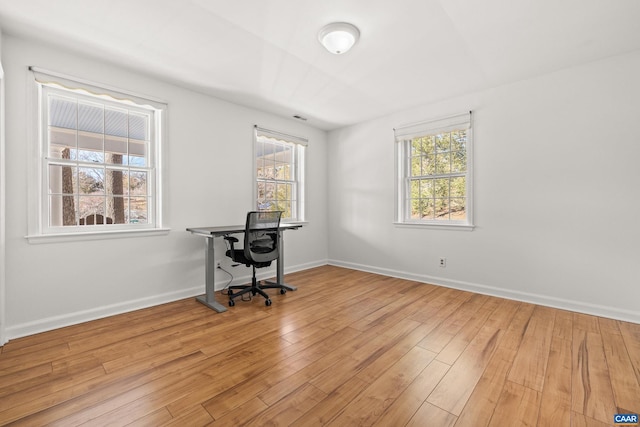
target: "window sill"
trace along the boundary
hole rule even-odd
[[[74,233],[42,234],[25,236],[29,243],[34,244],[55,243],[81,241],[113,239],[123,238],[140,237],[161,236],[168,235],[171,230],[168,228],[152,229],[124,230]]]
[[[473,231],[476,225],[460,224],[443,224],[423,223],[401,222],[394,222],[394,225],[401,228],[410,228],[425,229],[444,230],[467,231]]]

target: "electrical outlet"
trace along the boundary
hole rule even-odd
[[[217,261],[216,266],[216,268],[220,269],[221,267],[221,262],[219,261]]]
[[[439,265],[441,268],[445,268],[446,266],[446,258],[442,257],[440,257],[439,260]]]

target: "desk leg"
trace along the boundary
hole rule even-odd
[[[278,258],[276,262],[276,283],[270,282],[265,282],[268,283],[282,286],[288,290],[293,291],[297,290],[297,287],[284,283],[284,247],[283,230],[279,229],[278,232],[278,238],[279,242],[278,249]]]
[[[223,312],[227,311],[226,307],[219,303],[215,299],[215,269],[214,240],[213,236],[205,238],[205,279],[206,283],[205,290],[205,295],[197,296],[196,300],[217,312]]]

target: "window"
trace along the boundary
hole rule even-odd
[[[286,222],[300,222],[305,220],[304,209],[304,176],[306,139],[292,136],[256,127],[255,134],[256,184],[255,190],[256,209],[261,210],[276,210],[283,211],[282,220]]]
[[[395,130],[397,161],[396,188],[397,195],[396,222],[402,224],[465,226],[469,227],[473,225],[472,219],[471,128],[471,113],[466,113],[448,118],[401,127]]]
[[[61,77],[34,71],[38,93],[39,127],[38,159],[39,163],[38,214],[31,234],[69,234],[160,229],[161,225],[160,158],[160,145],[163,115],[167,106],[155,102]]]

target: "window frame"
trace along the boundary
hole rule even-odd
[[[166,102],[70,76],[30,67],[33,80],[31,87],[33,92],[30,97],[32,104],[34,123],[29,127],[32,134],[30,138],[33,142],[29,176],[29,234],[26,236],[30,243],[41,243],[62,241],[85,240],[166,234],[171,230],[166,227],[166,190],[163,184],[165,165],[164,155],[166,145],[167,107]],[[147,223],[140,223],[56,226],[50,224],[51,218],[49,196],[49,164],[61,163],[60,159],[53,159],[49,153],[50,145],[48,127],[48,94],[97,103],[111,107],[126,108],[129,112],[149,114],[149,147],[146,156],[148,214]],[[108,161],[95,164],[100,168],[107,168]]]
[[[306,160],[307,140],[303,138],[255,126],[254,128],[253,171],[254,176],[253,185],[253,205],[255,209],[261,210],[258,198],[258,189],[259,183],[271,183],[285,185],[291,185],[294,189],[296,201],[292,200],[291,209],[292,217],[282,217],[281,221],[285,223],[302,223],[306,222],[305,204],[306,182]],[[259,150],[258,144],[265,141],[271,143],[286,146],[291,148],[292,156],[292,163],[294,171],[290,179],[279,179],[275,178],[271,179],[258,176],[257,157]]]
[[[402,126],[394,129],[395,139],[395,205],[394,224],[398,226],[472,231],[475,227],[473,216],[473,129],[471,117],[471,112]],[[444,220],[411,218],[411,181],[423,179],[427,180],[448,179],[457,177],[465,177],[465,220]],[[433,137],[458,130],[465,130],[467,139],[465,147],[466,155],[466,172],[453,172],[416,176],[411,176],[412,143],[414,139],[432,136]],[[449,193],[448,200],[452,198]]]

